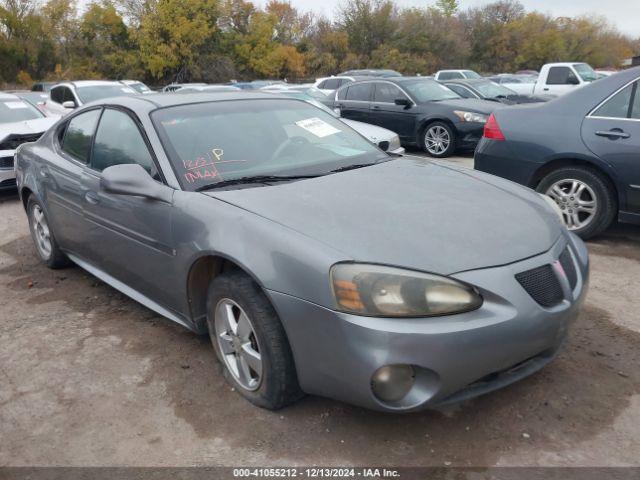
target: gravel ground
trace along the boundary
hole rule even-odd
[[[276,413],[253,408],[226,385],[208,342],[147,310],[78,268],[50,271],[37,261],[23,210],[15,194],[0,194],[0,465],[124,466],[257,465],[519,466],[523,465],[604,466],[640,465],[640,227],[616,227],[589,245],[592,262],[592,280],[587,302],[561,355],[545,369],[518,384],[449,409],[398,416],[373,412],[312,396]],[[473,160],[467,156],[450,160],[468,166]]]

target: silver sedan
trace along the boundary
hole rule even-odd
[[[328,113],[304,101],[260,93],[223,93],[218,94],[152,95],[105,100],[82,107],[61,120],[37,142],[20,146],[17,155],[17,181],[39,257],[52,269],[74,263],[158,313],[198,333],[209,335],[226,377],[239,394],[260,407],[281,408],[307,392],[383,411],[408,411],[458,401],[503,387],[540,369],[557,354],[584,297],[588,278],[588,253],[581,239],[568,232],[551,206],[534,191],[482,173],[423,160],[390,156]]]

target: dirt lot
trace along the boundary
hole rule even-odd
[[[23,210],[15,194],[0,194],[0,465],[134,465],[138,466],[179,465],[458,465],[462,466],[561,465],[573,466],[640,465],[640,232],[639,227],[618,227],[589,245],[592,262],[592,279],[588,300],[560,357],[543,371],[511,387],[449,409],[397,416],[372,412],[320,398],[308,397],[292,407],[273,413],[253,407],[225,385],[207,338],[200,338],[145,309],[76,267],[52,272],[37,261]],[[469,164],[470,158],[454,160]]]

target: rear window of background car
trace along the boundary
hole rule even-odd
[[[92,139],[101,110],[95,109],[78,115],[70,120],[67,126],[62,142],[62,149],[67,153],[76,159],[84,163],[88,162]]]

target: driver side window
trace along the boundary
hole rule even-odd
[[[102,116],[96,133],[90,166],[97,171],[101,171],[113,165],[126,164],[140,164],[154,179],[159,180],[159,173],[147,146],[137,125],[128,114],[114,109],[106,109]]]

